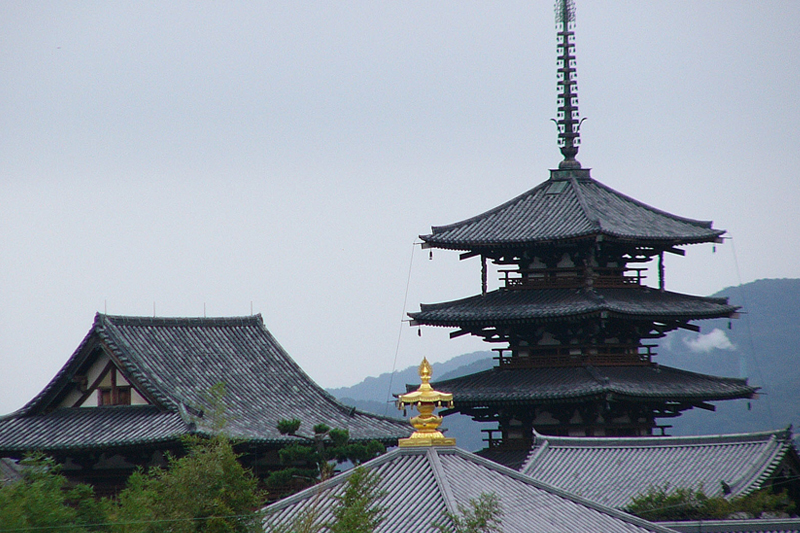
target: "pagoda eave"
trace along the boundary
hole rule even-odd
[[[607,400],[642,403],[670,403],[676,405],[698,406],[705,402],[753,398],[759,388],[748,385],[745,379],[716,377],[653,364],[648,366],[609,367],[533,368],[507,370],[496,368],[470,375],[432,384],[437,388],[454,393],[455,409],[493,405],[516,405],[572,403],[603,399]]]

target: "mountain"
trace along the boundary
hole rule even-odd
[[[719,319],[695,322],[702,328],[699,333],[681,330],[670,333],[658,343],[656,360],[659,364],[717,376],[747,377],[750,384],[761,387],[758,399],[717,402],[715,412],[693,409],[674,419],[659,419],[660,423],[673,426],[667,433],[675,435],[733,433],[783,428],[791,424],[800,428],[800,366],[798,356],[800,349],[800,279],[763,279],[739,286],[727,288],[713,295],[717,297],[727,296],[732,304],[742,307],[740,320]],[[393,398],[388,393],[391,384],[391,393],[405,393],[405,383],[419,383],[416,365],[403,370],[368,378],[355,386],[328,390],[344,403],[372,412],[394,416]],[[433,365],[435,380],[441,380],[481,371],[493,367],[492,351],[470,353]],[[444,425],[450,430],[446,435],[456,437],[459,446],[474,451],[483,448],[481,429],[491,425],[476,423],[461,415],[446,416]]]
[[[682,331],[673,332],[660,342],[656,360],[661,364],[714,375],[748,378],[750,384],[761,387],[758,399],[717,402],[715,412],[694,409],[671,421],[674,427],[669,433],[678,435],[746,432],[800,425],[800,367],[797,362],[800,349],[800,279],[763,279],[740,286],[727,288],[713,296],[727,296],[734,305],[742,306],[741,318],[737,320],[713,320],[696,322],[701,326],[701,333]]]

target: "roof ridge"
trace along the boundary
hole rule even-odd
[[[129,326],[166,326],[170,327],[181,326],[212,326],[263,325],[263,319],[260,313],[252,315],[214,317],[174,317],[156,316],[152,317],[142,316],[112,315],[97,313],[95,322],[108,323],[116,325]]]
[[[689,224],[701,226],[706,229],[712,229],[713,221],[701,220],[679,216],[657,208],[645,203],[615,189],[591,177],[590,180],[583,180],[588,183],[592,183],[608,192],[618,196],[639,206],[663,216],[678,220]],[[726,232],[726,230],[714,230],[719,232],[720,235]]]
[[[432,469],[436,483],[442,493],[446,508],[449,513],[454,514],[458,513],[458,505],[438,454],[439,450],[435,447],[427,448],[426,456],[432,465]]]
[[[737,488],[741,487],[739,491],[733,489],[732,494],[745,495],[755,490],[760,489],[763,482],[776,468],[791,445],[791,441],[787,441],[774,434],[765,444],[757,457],[750,461],[749,466],[738,482],[731,484]]]
[[[574,176],[570,176],[569,182],[574,190],[577,199],[586,217],[595,227],[600,232],[604,231],[596,212],[588,206],[588,205],[582,191],[578,185],[578,181]],[[581,180],[588,182],[593,182],[594,180],[590,177]]]
[[[547,442],[551,447],[564,446],[582,447],[597,446],[601,443],[605,448],[644,447],[686,445],[723,445],[765,442],[771,439],[785,438],[786,429],[746,433],[672,436],[620,437],[588,437],[537,435],[537,439]]]

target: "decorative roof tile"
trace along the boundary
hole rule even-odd
[[[624,241],[669,246],[716,241],[725,231],[712,229],[712,222],[694,220],[673,215],[649,206],[614,190],[591,178],[588,169],[553,170],[551,179],[507,202],[482,214],[460,222],[444,226],[432,227],[432,234],[419,236],[430,246],[459,250],[518,247],[563,240],[594,238],[600,235]]]
[[[425,448],[398,448],[362,466],[380,477],[379,489],[387,492],[378,504],[386,508],[385,520],[376,528],[376,533],[436,532],[432,522],[444,520],[444,511],[457,511],[458,506],[468,506],[471,499],[476,499],[483,493],[495,492],[502,510],[502,530],[507,533],[542,531],[561,533],[580,531],[586,533],[675,533],[665,528],[576,496],[534,480],[515,471],[454,447],[429,447]],[[265,530],[290,525],[306,510],[315,508],[319,524],[331,520],[336,496],[342,493],[350,471],[278,502],[266,508]]]
[[[643,320],[686,320],[720,318],[733,316],[738,308],[728,304],[726,299],[694,296],[643,287],[633,288],[498,290],[454,301],[431,304],[421,304],[419,312],[408,314],[418,324],[449,327],[487,326],[525,323],[555,319],[575,318],[606,313],[612,316]]]
[[[762,484],[788,454],[794,453],[790,430],[744,434],[674,437],[611,438],[535,436],[533,448],[521,471],[537,479],[606,505],[622,508],[630,504],[633,497],[644,493],[651,487],[668,485],[674,488],[701,488],[710,496],[724,496],[722,482],[726,484],[730,497],[741,496],[759,488]]]
[[[0,419],[0,450],[36,445],[43,449],[71,447],[94,447],[106,442],[136,442],[193,432],[213,432],[212,422],[203,410],[211,410],[208,395],[214,385],[225,384],[225,430],[231,437],[257,443],[276,443],[292,441],[296,438],[281,435],[276,427],[278,420],[296,418],[302,422],[299,434],[311,436],[313,424],[323,423],[336,428],[347,429],[354,440],[376,439],[389,444],[410,434],[410,428],[401,420],[369,414],[341,404],[316,384],[289,356],[264,326],[260,316],[225,318],[157,318],[98,315],[91,330],[71,358],[39,395],[17,412]],[[98,350],[109,356],[128,381],[154,404],[152,408],[120,407],[126,414],[110,418],[103,408],[56,408],[64,392],[75,386],[73,378],[86,360],[96,356]]]
[[[646,366],[558,367],[544,368],[497,368],[431,384],[436,388],[454,393],[455,408],[484,405],[488,402],[495,404],[514,404],[560,402],[577,402],[611,395],[615,398],[637,401],[712,401],[752,397],[758,389],[748,385],[745,379],[715,377],[659,365]]]

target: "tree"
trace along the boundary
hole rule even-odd
[[[442,533],[501,533],[502,513],[499,497],[494,493],[481,493],[478,499],[471,499],[468,506],[458,505],[458,513],[445,512],[445,523],[436,522],[432,525]]]
[[[724,519],[735,513],[745,513],[749,516],[758,518],[763,512],[792,512],[794,505],[787,496],[786,492],[773,493],[766,489],[759,490],[744,496],[728,499],[721,496],[710,497],[705,494],[702,486],[696,490],[688,488],[670,488],[669,484],[651,487],[644,493],[633,498],[632,502],[625,510],[650,521],[667,521]]]
[[[343,494],[334,496],[338,503],[333,510],[334,520],[327,525],[331,533],[371,533],[378,527],[385,517],[386,508],[377,504],[386,492],[378,489],[380,478],[375,472],[370,472],[362,467],[356,467],[348,478]]]
[[[350,461],[356,466],[385,452],[384,445],[374,440],[363,443],[349,441],[349,432],[345,429],[332,429],[324,424],[318,424],[313,427],[313,437],[297,434],[302,422],[295,419],[278,421],[277,427],[281,434],[296,437],[298,441],[279,450],[279,458],[284,468],[271,474],[265,482],[272,492],[278,492],[284,495],[301,489],[332,476],[336,464]]]
[[[168,468],[134,473],[129,479],[126,489],[120,494],[116,520],[115,531],[127,533],[153,533],[167,530],[172,532],[243,533],[258,531],[260,527],[260,514],[258,510],[264,501],[264,496],[257,488],[257,480],[251,472],[241,466],[229,440],[222,435],[208,439],[193,437],[187,439],[188,453],[180,458],[168,457]]]
[[[378,504],[379,500],[385,496],[385,491],[379,489],[380,478],[377,473],[368,471],[362,467],[356,467],[348,477],[341,494],[333,496],[336,502],[332,510],[333,518],[330,522],[323,522],[319,520],[319,502],[315,500],[289,524],[269,530],[273,533],[320,533],[324,531],[332,533],[373,533],[384,519],[386,508]]]
[[[108,502],[95,500],[92,487],[85,485],[78,485],[69,489],[66,478],[59,473],[59,467],[54,460],[41,454],[32,454],[23,459],[22,479],[0,487],[0,531],[15,531],[40,528],[56,533],[78,533],[107,530],[107,520]]]

